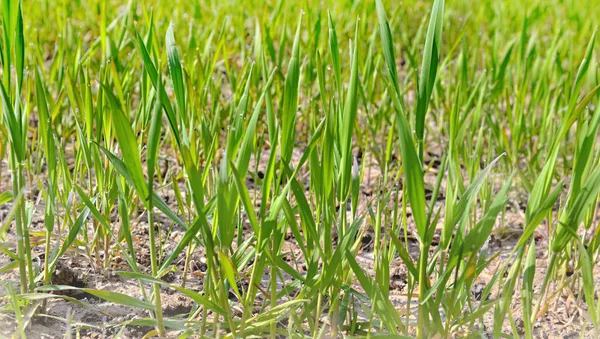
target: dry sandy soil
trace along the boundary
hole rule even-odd
[[[139,338],[152,329],[146,326],[128,326],[123,330],[122,324],[131,320],[148,317],[147,312],[110,303],[83,292],[71,291],[66,294],[81,302],[77,304],[56,298],[47,303],[47,313],[34,316],[27,329],[28,338],[60,338],[69,333],[85,338],[110,338],[118,334],[126,338]],[[80,247],[67,253],[60,258],[52,283],[105,290],[122,293],[138,298],[142,297],[139,285],[136,281],[123,279],[113,271],[128,270],[125,260],[116,252],[112,253],[111,265],[108,272],[100,272],[95,265],[96,258],[89,257],[87,249]],[[572,293],[580,288],[566,289],[558,295],[545,312],[539,315],[536,336],[542,338],[562,338],[593,337],[593,331],[586,318],[585,306],[580,297]],[[475,296],[486,285],[496,269],[504,263],[522,231],[523,207],[526,200],[523,194],[513,193],[503,220],[498,222],[488,244],[491,253],[501,252],[494,262],[484,271],[472,292]],[[141,268],[149,272],[149,256],[146,214],[142,213],[132,219],[132,233],[137,249],[136,256]],[[407,308],[407,271],[398,257],[392,264],[390,284],[391,300],[399,308]],[[360,158],[362,166],[367,166],[361,190],[362,212],[377,193],[377,181],[381,173],[378,166],[368,154]],[[167,317],[187,317],[194,304],[188,299],[170,289],[163,289],[164,312]],[[373,266],[373,241],[374,233],[368,217],[362,229],[362,248],[356,259],[366,271]],[[193,255],[186,287],[198,291],[202,290],[203,276],[206,266],[203,262],[204,250],[198,246]],[[535,289],[539,289],[545,272],[547,240],[543,225],[535,236],[538,249]],[[184,232],[169,223],[167,218],[157,215],[156,219],[166,242],[163,255],[172,250]],[[31,228],[32,233],[43,230],[43,203],[37,190],[31,190],[27,198],[36,203]],[[11,312],[0,313],[0,337],[10,337],[16,329],[16,322]],[[300,252],[291,234],[286,239],[284,250],[290,263],[302,263]],[[41,244],[32,248],[36,268],[43,267],[44,259],[41,237],[34,235],[31,242]],[[176,263],[174,272],[168,274],[163,278],[174,284],[182,284],[183,254]],[[518,330],[523,330],[518,287],[513,299],[513,316]],[[2,285],[12,282],[18,283],[17,271],[1,274],[0,296],[6,296],[7,291]],[[1,163],[2,191],[10,187],[6,163]],[[175,199],[173,193],[165,189],[160,193],[165,201],[175,209]],[[14,231],[12,226],[3,244],[14,247]],[[493,327],[491,313],[480,332],[489,333]],[[0,205],[0,220],[4,220],[12,204]],[[416,241],[409,240],[410,253],[416,258],[418,247]],[[0,267],[7,265],[11,259],[0,254]],[[253,164],[249,167],[260,171],[263,160]],[[111,217],[116,229],[118,225],[118,217],[115,211]],[[512,335],[509,322],[505,321],[504,332]],[[170,167],[169,157],[164,157],[162,165]],[[427,179],[433,181],[436,164]],[[262,288],[265,288],[269,277],[266,271]],[[431,162],[437,159],[436,154],[430,154]],[[251,179],[247,183],[251,189],[255,186]],[[1,299],[0,306],[8,304],[6,299]],[[440,206],[444,203],[440,197],[436,203]],[[551,284],[551,291],[556,289],[557,284]],[[172,331],[168,336],[176,336],[177,332]],[[305,172],[301,177],[309,180]],[[410,307],[416,309],[415,301]],[[396,184],[391,189],[399,189]],[[90,225],[87,232],[92,232]]]

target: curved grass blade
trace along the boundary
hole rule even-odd
[[[77,290],[88,293],[92,295],[107,301],[122,305],[145,310],[153,311],[155,306],[150,303],[141,300],[124,294],[102,290],[86,288],[79,288],[70,286],[60,285],[47,285],[36,288],[37,291],[54,291]]]

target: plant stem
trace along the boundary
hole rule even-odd
[[[25,199],[24,194],[21,194],[20,201],[21,201],[19,211],[21,215],[21,219],[22,225],[25,249],[25,254],[27,266],[28,276],[28,284],[29,282],[28,292],[32,292],[35,285],[34,278],[33,264],[32,255],[28,225],[26,216],[25,211]],[[19,162],[19,190],[23,192],[24,186],[23,164]]]
[[[158,270],[155,240],[155,235],[153,215],[152,206],[152,198],[150,198],[150,207],[148,211],[149,227],[150,254],[151,264],[151,268],[153,277],[158,278],[157,275]],[[163,322],[162,307],[160,293],[160,285],[154,282],[153,287],[155,302],[155,313],[157,325],[156,328],[159,336],[164,338],[165,334],[165,330]]]
[[[425,329],[427,322],[426,317],[429,318],[426,313],[427,310],[423,301],[425,298],[428,283],[426,283],[427,275],[427,258],[429,249],[429,245],[424,243],[424,238],[420,244],[419,267],[419,300],[418,317],[417,334],[417,338],[421,339],[426,337],[426,333]]]
[[[25,250],[22,214],[21,211],[22,207],[22,200],[20,199],[16,202],[18,205],[18,210],[15,217],[15,221],[17,241],[17,254],[19,261],[20,293],[27,293],[27,271],[25,259]],[[11,168],[13,191],[14,196],[19,196],[21,190],[19,180],[20,174],[15,153],[11,153]]]

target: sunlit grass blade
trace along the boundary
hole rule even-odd
[[[126,306],[147,310],[153,310],[154,306],[149,303],[139,299],[120,293],[112,292],[104,290],[93,289],[87,288],[79,288],[70,286],[60,285],[48,285],[37,288],[38,291],[55,291],[78,290],[92,295],[107,301]]]
[[[440,55],[441,51],[444,4],[444,0],[435,0],[433,5],[424,48],[423,57],[419,82],[419,88],[417,102],[415,131],[419,144],[419,150],[420,158],[422,158],[423,148],[423,143],[425,124],[425,118],[435,83]]]
[[[219,314],[224,315],[225,311],[204,296],[198,293],[191,290],[182,288],[178,286],[168,283],[163,280],[155,278],[151,276],[139,273],[131,272],[117,272],[117,274],[124,277],[129,278],[155,283],[174,289],[183,294],[187,296],[196,302],[200,304],[208,307],[212,310]]]
[[[383,5],[381,0],[377,0],[376,4],[380,37],[388,73],[388,75],[394,87],[395,93],[392,94],[399,97],[401,93],[398,82],[398,76],[396,66],[396,60],[394,50],[393,40],[391,31]]]
[[[358,78],[358,49],[357,44],[355,44],[352,61],[352,65],[350,79],[343,112],[342,120],[338,129],[341,134],[341,157],[340,176],[341,180],[340,191],[340,200],[345,202],[348,197],[351,183],[352,169],[352,142],[353,132],[357,114],[358,100],[357,92],[359,79]],[[355,41],[358,42],[358,24],[355,33]]]
[[[533,292],[533,284],[535,276],[536,262],[536,252],[535,243],[532,238],[530,243],[523,271],[522,296],[523,304],[523,315],[525,335],[526,338],[533,338],[532,318]]]
[[[127,160],[126,166],[128,170],[134,185],[144,203],[147,204],[148,190],[147,185],[143,175],[142,168],[137,140],[133,131],[130,120],[122,110],[118,100],[106,86],[102,85],[111,106],[111,112],[112,122],[123,158]]]
[[[283,100],[283,106],[281,110],[281,156],[286,161],[291,160],[291,156],[295,141],[296,129],[296,118],[298,102],[298,94],[300,74],[300,37],[302,20],[302,16],[300,16],[294,39],[292,50],[292,55],[288,65],[287,74],[285,78],[285,86]]]
[[[179,53],[175,44],[175,40],[173,30],[173,25],[172,21],[167,30],[166,37],[167,56],[168,58],[169,68],[172,80],[177,103],[181,115],[185,114],[186,110],[185,91],[183,75]],[[159,93],[162,93],[162,90],[158,90]]]

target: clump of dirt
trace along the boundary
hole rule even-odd
[[[83,279],[80,274],[76,273],[66,262],[61,261],[57,261],[55,269],[51,279],[51,284],[56,285],[66,285],[74,287],[82,288],[86,287],[86,283]]]
[[[408,273],[407,269],[405,265],[396,265],[393,271],[390,275],[390,286],[389,286],[391,290],[404,291],[407,285],[408,281]]]
[[[181,295],[175,295],[170,298],[165,298],[165,302],[163,306],[163,315],[167,317],[174,317],[179,316],[186,315],[190,313],[192,309],[193,303],[190,299],[185,297]]]

